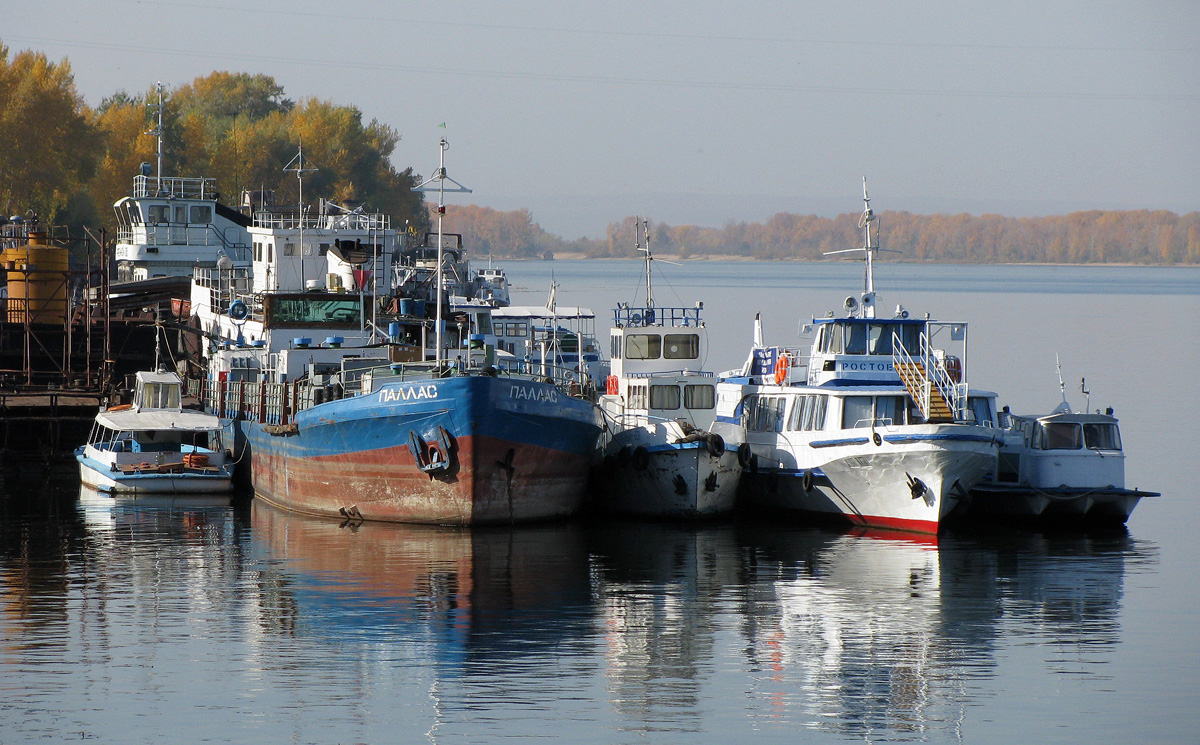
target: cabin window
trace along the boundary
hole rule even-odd
[[[358,297],[331,297],[327,296],[291,298],[272,297],[267,306],[267,325],[273,327],[292,325],[297,326],[328,324],[359,325],[361,315],[360,302]]]
[[[190,209],[189,219],[188,222],[194,224],[209,224],[212,220],[212,208],[207,205],[192,205]]]
[[[299,255],[297,244],[289,241],[284,243],[282,256],[294,256]]]
[[[514,322],[507,324],[507,335],[517,337],[528,337],[528,322]]]
[[[1109,423],[1091,423],[1083,425],[1084,440],[1087,448],[1097,450],[1121,451],[1121,444],[1118,425]]]
[[[816,431],[823,430],[825,426],[825,418],[828,396],[824,395],[811,396],[812,400],[811,409],[806,406],[802,425],[804,430],[809,431]]]
[[[873,355],[892,355],[892,338],[893,324],[869,324],[867,332],[868,338],[868,342],[867,353]]]
[[[180,224],[186,224],[188,220],[187,215],[187,205],[176,205],[174,211],[174,222]]]
[[[751,424],[754,420],[758,397],[756,396],[748,396],[743,399],[741,406],[741,410],[742,426],[747,429],[751,429]]]
[[[650,409],[673,410],[679,409],[680,404],[680,388],[676,385],[650,385]]]
[[[808,395],[795,397],[787,429],[799,431],[804,429],[804,419],[807,411],[811,412],[815,396]]]
[[[147,209],[147,222],[153,224],[164,224],[170,222],[170,206],[161,204],[150,204]]]
[[[1082,434],[1080,425],[1076,423],[1048,423],[1041,426],[1040,447],[1046,450],[1054,450],[1058,449],[1069,450],[1081,449],[1082,443]]]
[[[876,419],[881,420],[886,424],[893,425],[901,425],[905,424],[907,396],[879,396],[876,401]]]
[[[869,396],[851,396],[843,399],[842,429],[869,427],[873,422],[873,399]]]
[[[705,409],[710,410],[715,408],[715,387],[712,385],[684,385],[684,406],[689,409]]]
[[[991,399],[980,397],[971,397],[968,403],[976,424],[983,426],[994,426],[994,422]]]
[[[253,260],[256,262],[262,262],[262,246],[261,242],[254,241],[253,244]]]
[[[859,355],[866,353],[867,332],[867,328],[865,324],[857,323],[844,326],[845,342],[845,347],[844,351],[846,354]]]
[[[485,335],[492,335],[492,325],[490,313],[478,313],[476,316],[476,332]]]
[[[172,383],[155,383],[147,382],[142,389],[139,404],[141,408],[173,409],[181,407],[180,392],[180,385]]]
[[[699,334],[666,334],[664,338],[664,347],[663,356],[668,359],[697,359],[699,355]]]
[[[833,354],[840,353],[841,347],[840,329],[832,324],[823,324],[818,327],[818,334],[816,346],[820,352]]]
[[[629,407],[635,409],[647,409],[647,387],[644,385],[632,385],[628,387],[629,403]]]
[[[614,360],[621,359],[621,338],[618,334],[610,338],[610,358]]]
[[[758,404],[754,412],[754,418],[749,428],[754,430],[767,432],[774,431],[778,432],[783,430],[787,398],[781,397],[765,397],[759,399]]]
[[[625,353],[625,359],[659,359],[661,355],[662,338],[657,334],[631,334],[626,336]]]
[[[269,263],[273,261],[273,242],[265,242],[266,254],[266,261]]]
[[[787,426],[787,430],[797,431],[801,429],[802,425],[802,415],[804,406],[809,396],[797,396],[794,399]]]

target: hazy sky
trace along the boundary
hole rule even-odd
[[[527,207],[543,228],[566,237],[601,236],[605,225],[635,213],[660,223],[720,226],[730,221],[760,221],[779,211],[828,215],[859,210],[860,178],[867,175],[876,209],[1039,215],[1082,209],[1200,209],[1200,1],[1121,2],[1060,0],[1024,2],[838,0],[635,2],[382,1],[328,2],[248,0],[15,0],[5,4],[1,39],[13,52],[31,48],[71,63],[79,91],[92,106],[116,91],[145,92],[158,80],[171,88],[218,70],[269,74],[296,100],[311,96],[357,107],[403,135],[392,161],[427,175],[437,166],[437,139],[446,134],[448,173],[475,192],[446,199],[504,209]]]

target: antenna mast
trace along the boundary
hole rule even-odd
[[[872,245],[871,238],[871,224],[876,218],[870,206],[870,199],[867,188],[866,177],[863,176],[863,192],[864,210],[859,220],[859,226],[864,232],[864,247],[866,266],[864,281],[864,292],[874,294],[873,276],[873,255],[878,249],[878,245]]]
[[[304,168],[303,144],[301,139],[297,155],[283,168],[284,172],[293,172],[297,175],[299,187],[299,249],[301,260],[301,287],[304,288],[305,280],[305,258],[304,233],[305,215],[303,199],[303,174],[307,172],[316,172],[317,168]],[[278,271],[275,278],[278,283]]]
[[[438,370],[442,368],[443,356],[442,327],[443,312],[441,307],[444,289],[443,250],[443,219],[445,212],[444,193],[471,193],[471,189],[465,187],[448,176],[444,164],[444,154],[450,147],[444,136],[439,143],[439,166],[432,176],[412,190],[419,192],[427,192],[438,191],[438,205],[437,209],[438,219],[437,274],[438,282],[435,337],[436,341],[435,363]],[[444,183],[448,181],[455,186],[448,189]],[[436,180],[437,186],[431,186]]]
[[[157,104],[150,104],[150,107],[156,110],[157,123],[154,129],[148,131],[147,134],[156,136],[157,140],[157,165],[156,176],[158,180],[157,189],[161,189],[161,183],[164,154],[164,138],[163,115],[164,106],[163,101],[163,83],[157,82],[155,86],[157,91]]]

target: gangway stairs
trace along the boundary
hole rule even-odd
[[[895,368],[913,400],[917,405],[927,422],[954,422],[955,418],[951,405],[941,389],[931,381],[925,373],[925,367],[921,362],[910,359],[906,361],[895,361]]]

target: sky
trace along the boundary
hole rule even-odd
[[[1195,0],[1126,1],[858,0],[563,2],[357,0],[353,3],[254,0],[14,0],[3,10],[0,40],[12,53],[29,48],[70,62],[80,94],[93,107],[115,92],[143,93],[160,81],[171,89],[218,70],[271,75],[293,101],[313,97],[356,108],[401,133],[392,164],[428,176],[438,165],[438,139],[447,137],[446,172],[474,193],[447,196],[447,203],[476,204],[503,210],[526,208],[545,230],[567,238],[603,236],[606,225],[638,213],[658,223],[712,227],[765,220],[777,212],[830,216],[861,211],[861,178],[867,177],[875,210],[1039,216],[1089,209],[1164,209],[1183,214],[1200,209],[1200,3]]]

